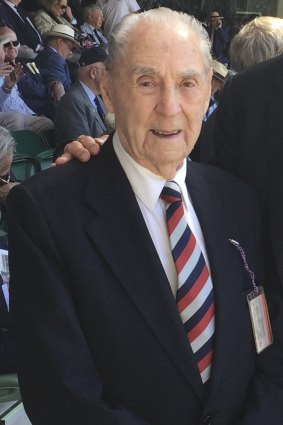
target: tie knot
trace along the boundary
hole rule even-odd
[[[160,196],[163,200],[169,204],[173,203],[180,202],[182,201],[181,192],[179,185],[174,181],[167,181],[165,184]]]

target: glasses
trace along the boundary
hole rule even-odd
[[[66,10],[67,9],[67,5],[59,5],[61,10]]]
[[[6,176],[0,177],[0,187],[1,187],[9,183],[10,179],[10,175],[9,172]]]
[[[17,40],[15,41],[11,41],[4,44],[3,45],[4,48],[7,48],[11,46],[11,44],[15,47],[16,47],[21,43]]]

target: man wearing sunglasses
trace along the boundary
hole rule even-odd
[[[44,84],[42,76],[32,60],[31,62],[23,62],[23,72],[17,83],[18,88],[21,95],[26,104],[38,115],[43,115],[49,118],[53,121],[55,112],[55,105],[51,98],[51,94],[48,86]],[[0,30],[0,36],[12,38],[13,39],[3,45],[5,54],[5,61],[15,66],[19,62],[18,57],[19,42],[15,33],[10,29],[6,27],[2,27]]]
[[[19,63],[13,66],[5,61],[5,54],[3,45],[7,45],[12,39],[7,36],[0,37],[0,125],[10,130],[21,130],[28,129],[38,133],[47,130],[54,128],[53,122],[49,119],[43,116],[37,116],[26,104],[20,95],[17,85],[17,82],[21,76],[22,72],[22,67]]]
[[[22,57],[34,57],[36,52],[42,49],[42,41],[41,37],[39,33],[30,20],[19,6],[22,0],[2,0],[0,4],[0,15],[4,25],[12,29],[16,33],[19,40],[22,46],[28,47],[29,49],[25,48],[21,49]],[[32,48],[32,51],[28,50]]]

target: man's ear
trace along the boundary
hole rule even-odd
[[[105,70],[103,73],[100,85],[101,93],[102,93],[102,97],[108,111],[110,112],[114,112],[111,97],[111,88],[109,72]]]

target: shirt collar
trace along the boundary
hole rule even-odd
[[[17,8],[17,6],[13,3],[8,0],[4,0],[5,3],[12,8],[16,10]]]
[[[113,144],[115,152],[130,182],[136,196],[145,204],[148,209],[153,210],[160,197],[160,195],[166,181],[163,177],[155,174],[146,168],[137,163],[125,150],[120,141],[117,131],[116,131],[113,137]],[[187,166],[187,161],[184,159],[182,166],[177,172],[174,181],[180,186],[183,197],[187,191],[185,182]]]
[[[89,98],[89,99],[94,106],[95,104],[95,108],[96,106],[94,101],[96,97],[96,96],[92,90],[84,83],[80,80],[79,81],[79,82],[83,88]]]

